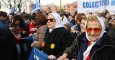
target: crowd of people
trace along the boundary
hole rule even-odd
[[[31,50],[32,50],[32,47],[34,47],[42,51],[48,55],[48,59],[51,60],[56,60],[54,59],[61,60],[115,60],[114,56],[115,56],[115,14],[110,14],[110,12],[106,10],[100,13],[98,12],[94,13],[92,12],[88,14],[83,13],[79,13],[75,12],[74,15],[69,14],[71,13],[63,12],[51,12],[45,13],[44,11],[40,11],[40,10],[36,12],[38,13],[28,14],[24,12],[19,14],[10,13],[10,15],[3,11],[0,11],[0,59],[3,60],[28,60],[29,55]],[[30,42],[27,38],[32,36],[33,34],[34,36],[34,41],[32,42]]]

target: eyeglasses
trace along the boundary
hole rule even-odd
[[[52,22],[55,20],[53,19],[47,19],[47,23],[48,21]]]
[[[92,31],[93,29],[95,33],[98,33],[102,30],[100,28],[86,28],[86,31],[89,33],[93,32]]]

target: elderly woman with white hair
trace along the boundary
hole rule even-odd
[[[87,21],[86,24],[86,32],[85,36],[79,39],[78,40],[78,48],[81,48],[79,49],[78,49],[78,53],[77,60],[115,60],[115,56],[114,58],[115,54],[115,44],[111,39],[107,33],[105,31],[105,26],[104,21],[100,18],[96,16],[92,16],[94,15],[90,16],[89,16]]]
[[[64,51],[67,46],[68,48],[69,44],[70,46],[72,42],[71,38],[72,39],[70,32],[66,29],[62,23],[62,21],[60,15],[57,13],[50,13],[47,18],[47,21],[48,29],[46,33],[45,40],[45,44],[43,45],[46,45],[42,48],[43,52],[44,52],[49,55],[49,59],[51,60],[56,58],[57,57],[58,57],[63,54]]]

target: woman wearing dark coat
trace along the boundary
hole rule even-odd
[[[15,40],[14,36],[11,32],[10,30],[5,30],[0,28],[0,60],[18,60],[17,57],[16,47],[15,44],[14,40]]]
[[[107,33],[105,31],[105,27],[104,23],[102,19],[96,16],[90,16],[89,18],[88,16],[88,21],[86,23],[86,33],[84,37],[80,38],[78,38],[78,51],[77,60],[115,60],[115,56],[114,58],[115,54],[115,42],[112,40],[111,39]]]
[[[61,55],[62,55],[66,47],[68,47],[72,42],[71,38],[72,40],[72,38],[69,31],[63,26],[60,15],[56,13],[50,13],[48,16],[47,21],[48,19],[47,26],[48,24],[48,29],[46,33],[45,41],[45,45],[43,49],[43,53],[44,52],[49,55],[49,59],[53,59],[60,56]]]

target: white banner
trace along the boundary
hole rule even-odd
[[[115,11],[115,0],[79,0],[78,3],[78,13],[82,13],[93,12],[97,12],[95,11],[101,12],[105,9],[109,10],[110,11]]]

